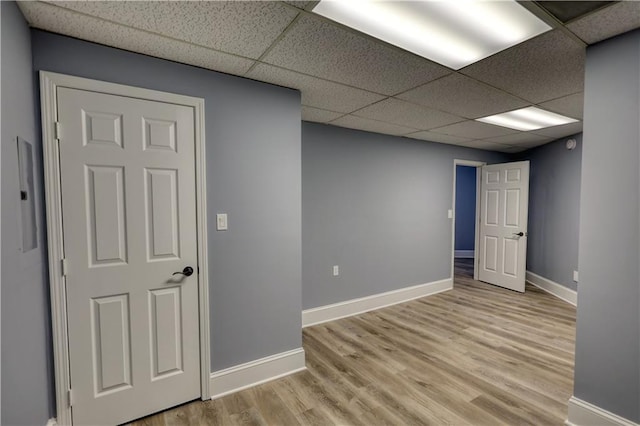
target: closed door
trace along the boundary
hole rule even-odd
[[[192,107],[58,87],[58,120],[61,128],[60,147],[64,248],[65,252],[72,416],[75,424],[113,424],[122,423],[200,397],[196,214],[194,152],[194,112]],[[193,274],[189,276],[186,266],[194,269]]]
[[[529,161],[482,166],[480,222],[479,270],[478,275],[480,280],[523,293],[525,288],[528,206],[529,172]]]

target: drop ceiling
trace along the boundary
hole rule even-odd
[[[300,90],[302,95],[302,116],[303,120],[436,142],[504,152],[518,152],[582,131],[582,122],[525,132],[478,122],[473,119],[529,106],[536,106],[582,121],[585,49],[587,45],[640,27],[640,1],[601,2],[595,7],[572,10],[571,1],[554,8],[552,2],[525,2],[521,4],[549,24],[552,30],[457,71],[435,63],[311,13],[315,1],[206,1],[202,2],[78,1],[59,2],[25,1],[18,3],[28,22],[33,27],[135,52],[210,69]]]

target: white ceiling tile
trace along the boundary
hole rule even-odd
[[[458,145],[464,143],[469,142],[473,139],[459,137],[427,131],[421,131],[405,135],[410,138],[423,140],[428,141],[441,143]]]
[[[510,135],[509,135],[484,139],[483,140],[490,142],[513,145],[517,144],[534,142],[541,143],[550,140],[548,137],[542,136],[527,132],[520,132]]]
[[[302,112],[301,116],[303,121],[307,121],[325,123],[336,119],[340,117],[345,114],[342,113],[315,108],[302,105]]]
[[[505,150],[510,149],[510,146],[502,144],[495,143],[482,140],[476,140],[463,144],[461,146],[478,149],[502,152],[508,152]]]
[[[300,90],[302,94],[302,104],[308,106],[339,112],[347,113],[384,99],[384,96],[320,79],[291,71],[264,64],[257,64],[246,76],[250,78]]]
[[[463,75],[454,73],[396,96],[401,99],[449,112],[468,118],[477,118],[529,106],[530,104],[503,91],[494,88]]]
[[[426,130],[457,122],[465,121],[460,117],[393,98],[387,98],[387,99],[364,108],[353,113],[353,115],[387,122],[422,130]]]
[[[536,130],[531,132],[540,135],[550,137],[556,139],[576,134],[582,132],[582,121],[573,123]]]
[[[66,1],[54,3],[60,6],[136,28],[160,34],[199,45],[251,58],[258,58],[275,40],[293,20],[299,14],[296,10],[278,2],[269,1],[94,1]]]
[[[471,120],[442,127],[431,130],[434,132],[441,133],[454,136],[472,139],[482,139],[518,133],[518,132],[514,130],[479,122]]]
[[[375,41],[365,36],[344,29],[312,15],[305,15],[298,20],[268,54],[264,57],[262,61],[286,68],[379,93],[392,95],[420,85],[449,73],[448,69],[409,53],[396,49]]]
[[[567,28],[587,43],[592,44],[640,27],[640,2],[636,1],[622,1],[586,16],[568,24]]]
[[[560,30],[555,30],[546,33],[508,49],[461,70],[462,73],[501,89],[534,103],[538,103],[583,91],[584,81],[584,73],[585,51],[584,47]]]
[[[122,49],[183,63],[233,74],[243,74],[250,68],[254,61],[196,46],[161,36],[104,21],[99,19],[79,14],[68,9],[61,8],[44,3],[34,2],[22,2],[20,6],[28,22],[34,27]]]
[[[583,110],[584,98],[583,93],[578,93],[539,104],[540,108],[561,114],[572,118],[581,119],[583,118]]]
[[[415,132],[416,129],[405,127],[383,122],[350,115],[347,115],[331,122],[330,124],[342,127],[363,130],[371,132],[387,134],[400,136]]]

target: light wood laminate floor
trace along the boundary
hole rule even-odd
[[[196,401],[140,420],[134,425],[298,425],[384,425],[466,425],[562,425],[567,416],[567,402],[572,393],[574,361],[575,308],[529,284],[524,295],[473,280],[469,260],[456,261],[455,288],[451,291],[359,315],[304,329],[303,340],[308,370],[213,401]]]

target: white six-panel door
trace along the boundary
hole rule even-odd
[[[190,107],[66,88],[58,88],[58,119],[61,128],[60,153],[64,245],[66,262],[67,302],[71,386],[73,394],[72,416],[75,424],[115,424],[128,421],[200,397],[196,212],[194,155],[194,110]],[[192,276],[172,275],[188,266],[195,270]]]
[[[506,163],[483,166],[481,175],[480,226],[478,273],[479,280],[524,293],[525,287],[529,179],[529,161]]]

